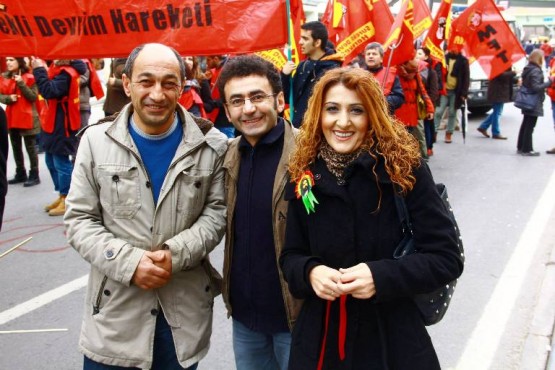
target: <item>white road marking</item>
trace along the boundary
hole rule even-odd
[[[19,317],[67,295],[86,286],[88,279],[88,274],[81,277],[52,290],[49,291],[11,308],[0,313],[0,326]]]
[[[539,245],[540,239],[555,205],[555,173],[554,171],[528,222],[509,261],[506,266],[492,295],[469,339],[456,368],[458,370],[489,369],[510,315],[513,309],[534,255]]]

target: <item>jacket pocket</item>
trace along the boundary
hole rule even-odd
[[[100,198],[102,205],[110,215],[116,218],[121,218],[132,219],[140,209],[141,205],[141,197],[139,175],[139,171],[136,166],[103,164],[99,166]]]
[[[97,293],[95,298],[94,296],[93,307],[93,315],[95,315],[99,313],[103,298],[103,295],[110,295],[109,291],[107,289],[105,293],[105,288],[108,277],[104,276],[99,287]]]
[[[177,213],[190,215],[195,219],[199,216],[203,209],[206,196],[211,184],[211,172],[207,171],[199,171],[189,172],[185,171],[181,173],[177,180]]]

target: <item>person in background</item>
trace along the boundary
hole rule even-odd
[[[86,127],[89,123],[91,112],[91,108],[90,99],[92,95],[97,99],[101,99],[104,95],[104,92],[102,88],[101,82],[92,63],[87,59],[83,59],[87,66],[85,74],[80,75],[80,83],[79,96],[80,106],[81,124],[81,128]]]
[[[493,139],[505,140],[508,138],[500,133],[500,120],[505,103],[512,101],[513,91],[513,84],[517,73],[511,70],[513,69],[509,68],[508,69],[490,81],[488,86],[487,95],[487,101],[492,104],[493,112],[489,115],[486,118],[477,129],[484,137],[489,138],[490,136],[488,132],[490,125]]]
[[[452,143],[452,135],[455,128],[456,110],[460,108],[467,97],[470,83],[470,72],[468,59],[461,54],[461,45],[453,45],[446,55],[447,74],[445,81],[446,95],[441,95],[439,107],[435,110],[434,123],[436,131],[437,131],[445,111],[448,107],[448,117],[447,130],[445,136],[445,143]]]
[[[14,184],[23,183],[24,188],[40,184],[38,155],[37,148],[37,137],[40,132],[39,104],[44,102],[39,100],[39,95],[35,80],[24,58],[17,58],[9,56],[5,58],[7,70],[0,78],[0,102],[7,105],[6,112],[8,130],[16,167],[16,172],[14,177],[8,180],[8,184]],[[30,171],[27,175],[22,145],[23,141],[30,163]]]
[[[124,106],[130,102],[129,98],[125,93],[123,88],[122,75],[124,67],[126,62],[126,58],[116,58],[111,60],[110,69],[110,73],[106,88],[106,96],[103,108],[105,116],[110,116],[120,111]]]
[[[543,116],[543,104],[545,97],[545,89],[551,85],[555,77],[550,76],[545,82],[542,69],[544,62],[544,54],[542,50],[536,49],[530,55],[528,59],[528,63],[523,70],[522,75],[522,86],[526,87],[531,93],[537,93],[538,98],[535,107],[530,110],[526,110],[522,109],[523,119],[519,132],[517,143],[517,153],[523,156],[532,157],[539,156],[540,152],[534,151],[533,147],[532,136],[538,117]]]
[[[408,132],[415,137],[419,144],[420,152],[423,159],[428,159],[426,143],[423,130],[419,125],[420,121],[419,117],[418,98],[423,99],[425,105],[426,115],[426,119],[432,120],[434,112],[434,105],[427,92],[419,72],[419,60],[413,59],[398,66],[397,71],[401,86],[403,90],[405,101],[395,112],[395,116],[404,124]]]
[[[289,103],[291,91],[293,95],[292,125],[297,128],[301,125],[305,110],[314,85],[321,76],[327,71],[334,68],[340,67],[342,63],[342,59],[331,47],[325,48],[328,44],[328,33],[324,24],[318,21],[312,21],[301,24],[301,33],[299,41],[300,51],[307,58],[300,62],[298,66],[292,61],[288,61],[283,67],[281,73],[282,84],[286,103]],[[294,76],[291,77],[293,71],[296,71]]]
[[[427,92],[435,107],[437,107],[439,103],[440,92],[442,87],[441,76],[442,67],[440,63],[435,62],[430,56],[430,50],[426,47],[417,49],[416,57],[419,61],[419,72]],[[436,139],[436,134],[433,116],[432,119],[423,119],[424,128],[424,132],[428,157],[433,156],[433,145]]]
[[[226,169],[227,227],[224,257],[224,273],[223,296],[228,313],[233,319],[233,347],[237,369],[248,370],[287,370],[291,337],[290,331],[298,314],[300,302],[292,297],[278,267],[278,258],[283,246],[285,235],[285,218],[288,203],[282,197],[287,180],[287,166],[289,155],[295,144],[295,130],[291,123],[280,117],[285,105],[280,75],[273,65],[255,55],[234,57],[223,67],[218,84],[220,94],[225,100],[226,115],[242,135],[230,142],[224,165]]]
[[[202,97],[201,96],[201,90],[204,86],[209,90],[209,83],[203,76],[198,62],[198,58],[194,56],[185,56],[183,58],[186,69],[186,80],[179,102],[188,112],[198,117],[207,118]]]
[[[547,91],[547,95],[550,97],[551,103],[552,112],[554,128],[555,130],[555,82],[551,82],[553,83],[548,87]],[[550,64],[550,71],[549,76],[555,78],[555,58],[552,58]],[[555,154],[555,147],[546,151],[547,154]]]
[[[549,68],[550,60],[551,60],[551,56],[553,52],[553,47],[549,44],[549,40],[545,39],[547,40],[544,40],[540,47],[540,50],[543,52],[544,56],[545,64],[546,68]]]
[[[79,349],[84,355],[84,370],[138,368],[156,370],[196,369],[198,362],[207,354],[211,335],[214,297],[219,293],[215,273],[209,261],[209,253],[220,243],[225,230],[224,173],[222,166],[228,140],[208,121],[189,114],[178,102],[185,78],[185,67],[179,53],[163,44],[144,44],[135,48],[128,57],[122,77],[124,90],[131,100],[118,115],[108,117],[103,124],[91,125],[84,131],[76,159],[71,189],[67,199],[68,210],[64,219],[69,244],[91,265]]]
[[[384,48],[379,42],[370,42],[365,48],[365,64],[363,65],[363,69],[370,71],[382,87],[383,93],[386,98],[390,114],[393,114],[405,102],[405,98],[403,92],[396,69],[395,67],[390,67],[388,71],[383,65]]]
[[[4,210],[5,204],[5,198],[8,190],[7,175],[8,142],[7,118],[4,110],[0,105],[0,232],[2,228]]]
[[[285,244],[280,259],[281,268],[292,294],[305,301],[293,330],[289,370],[322,369],[363,369],[440,370],[439,361],[418,309],[412,299],[415,294],[434,290],[459,276],[464,268],[457,244],[457,235],[427,166],[420,158],[417,144],[401,123],[391,118],[380,85],[369,73],[356,68],[343,68],[329,71],[316,83],[289,165],[291,182],[286,189],[286,197],[289,201]],[[415,246],[419,251],[408,258],[394,259],[393,252],[404,236],[396,209],[394,194],[395,190],[403,195],[411,217]]]
[[[48,115],[42,124],[41,143],[45,151],[45,161],[53,182],[55,191],[59,193],[58,198],[43,208],[51,216],[63,216],[66,208],[65,199],[69,191],[73,166],[71,158],[75,157],[79,141],[76,135],[81,127],[79,92],[80,76],[86,73],[88,66],[81,60],[56,60],[47,70],[45,61],[37,58],[32,58],[31,63],[35,79],[40,93],[48,102]]]
[[[226,55],[214,55],[206,57],[207,70],[204,74],[210,81],[211,100],[202,95],[205,109],[209,120],[213,122],[216,128],[217,128],[229,138],[235,138],[235,130],[231,122],[228,121],[224,107],[224,103],[220,95],[220,91],[217,87],[217,82],[222,69],[228,59]]]

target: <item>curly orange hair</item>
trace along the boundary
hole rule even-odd
[[[297,138],[297,145],[291,156],[289,164],[289,172],[293,182],[297,181],[308,167],[316,158],[321,143],[324,137],[320,122],[326,94],[331,87],[340,84],[351,90],[355,91],[361,100],[368,115],[369,128],[362,145],[375,160],[379,156],[384,157],[386,170],[392,181],[400,187],[404,194],[413,188],[415,180],[412,170],[420,164],[420,155],[417,141],[408,133],[403,124],[398,121],[388,113],[388,107],[381,88],[379,84],[370,72],[357,68],[337,68],[327,72],[315,85]],[[374,168],[374,175],[377,176]]]

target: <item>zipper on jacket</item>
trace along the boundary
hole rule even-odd
[[[95,302],[95,303],[93,306],[93,315],[98,314],[100,310],[100,305],[102,298],[103,291],[106,284],[107,278],[107,276],[104,276],[99,289],[98,292]]]

